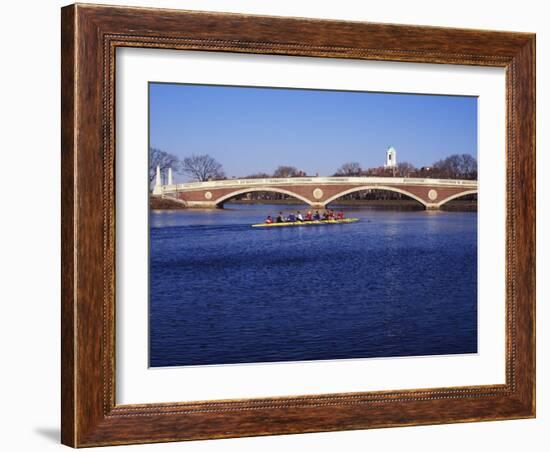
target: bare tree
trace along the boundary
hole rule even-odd
[[[416,168],[411,163],[407,162],[401,162],[397,164],[395,175],[399,177],[408,177],[416,172]]]
[[[212,157],[206,154],[204,155],[192,155],[183,159],[180,168],[181,172],[190,176],[197,181],[203,181],[221,179],[225,178],[225,176],[222,165]]]
[[[278,178],[282,178],[295,177],[298,175],[299,171],[295,167],[291,166],[280,166],[273,172],[273,177]]]
[[[462,154],[461,159],[462,157],[462,177],[466,179],[477,179],[478,172],[477,165],[477,159],[469,154]]]
[[[157,148],[149,147],[149,184],[151,184],[155,178],[157,165],[159,166],[162,173],[165,173],[170,166],[173,170],[177,171],[179,167],[179,159],[174,155],[161,150]]]
[[[469,154],[454,154],[444,159],[435,162],[433,166],[433,173],[434,177],[457,179],[477,179],[477,160]]]
[[[344,164],[339,168],[335,174],[335,176],[357,176],[361,175],[362,171],[362,170],[361,166],[359,162],[349,162]]]

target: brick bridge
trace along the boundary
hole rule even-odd
[[[296,177],[292,178],[235,179],[177,184],[155,185],[153,195],[172,198],[190,207],[211,208],[223,207],[223,203],[239,195],[257,191],[283,193],[304,202],[314,208],[323,208],[332,202],[343,196],[357,191],[373,189],[390,191],[400,193],[419,202],[427,209],[437,209],[450,200],[469,194],[476,194],[478,189],[477,181],[463,180],[380,177]]]

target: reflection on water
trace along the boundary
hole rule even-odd
[[[367,208],[345,208],[346,215],[361,218],[357,223],[316,227],[255,229],[249,226],[279,212],[307,211],[307,206],[234,205],[222,210],[152,211],[150,217],[150,366],[163,366],[285,361],[468,353],[477,352],[477,213],[471,212],[386,211]]]

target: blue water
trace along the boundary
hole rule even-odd
[[[477,353],[477,213],[467,212],[388,211],[369,208],[347,209],[346,215],[360,218],[359,223],[315,227],[255,229],[249,226],[282,209],[278,206],[232,206],[223,210],[150,211],[150,366],[196,365],[470,353]],[[284,206],[286,212],[304,206]]]

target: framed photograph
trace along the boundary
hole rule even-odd
[[[62,8],[62,443],[79,447],[524,418],[535,417],[535,38],[534,34],[75,4]]]

